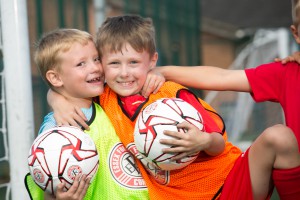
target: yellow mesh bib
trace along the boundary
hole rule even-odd
[[[90,126],[90,131],[84,131],[93,138],[97,148],[99,156],[99,166],[98,171],[90,185],[84,199],[89,200],[123,200],[121,199],[140,200],[149,199],[148,192],[144,181],[135,163],[132,155],[127,150],[120,141],[109,119],[102,109],[98,104],[94,104],[93,111],[92,122]],[[44,191],[35,184],[29,173],[25,179],[25,184],[31,198],[35,200],[43,199]]]

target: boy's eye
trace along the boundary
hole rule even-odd
[[[76,65],[77,66],[84,66],[85,64],[85,62],[81,62]]]
[[[135,61],[131,61],[130,64],[137,64],[139,62]]]
[[[100,57],[97,57],[97,59],[96,57],[94,61],[96,62],[100,62]]]
[[[111,62],[108,64],[112,65],[116,65],[120,63],[118,62],[114,61],[116,62]]]

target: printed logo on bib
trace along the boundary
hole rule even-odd
[[[142,177],[137,165],[136,164],[132,155],[124,146],[122,143],[117,143],[113,148],[110,154],[109,159],[110,170],[116,182],[123,186],[127,188],[136,189],[146,189],[146,185],[144,180]]]
[[[157,183],[164,185],[168,185],[170,180],[170,171],[162,170],[156,167],[156,166],[137,150],[136,146],[134,143],[130,143],[127,147],[129,151],[141,161],[145,168],[154,178]]]

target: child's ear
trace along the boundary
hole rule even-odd
[[[55,87],[61,87],[63,84],[63,82],[60,77],[58,73],[54,70],[49,70],[48,72],[47,70],[46,77],[47,79],[50,83],[52,85]]]
[[[152,57],[150,63],[150,69],[154,69],[152,68],[156,67],[157,62],[158,58],[158,54],[156,51],[155,53]]]
[[[290,28],[290,29],[292,33],[294,38],[299,45],[300,43],[300,41],[298,29],[295,25],[291,25]]]

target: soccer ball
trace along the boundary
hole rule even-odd
[[[29,151],[28,162],[30,173],[34,181],[39,187],[45,191],[55,194],[57,185],[63,181],[66,183],[64,190],[68,190],[71,186],[75,178],[78,173],[85,174],[89,177],[93,177],[97,171],[99,164],[99,158],[95,144],[89,135],[85,133],[79,128],[70,126],[65,126],[63,127],[56,127],[45,131],[38,136],[34,141]]]
[[[177,128],[177,124],[186,121],[194,125],[201,130],[204,129],[203,125],[203,121],[201,116],[199,112],[191,105],[183,100],[178,98],[164,98],[156,101],[144,108],[139,115],[135,125],[134,136],[134,140],[138,151],[146,158],[149,163],[163,170],[173,170],[180,169],[186,166],[195,160],[198,156],[199,152],[195,154],[176,161],[171,161],[169,159],[179,154],[171,154],[163,153],[162,150],[164,148],[169,148],[173,146],[171,146],[162,144],[158,141],[163,138],[170,138],[170,136],[166,136],[163,132],[164,130],[168,130],[180,132],[185,132],[185,130],[181,130]]]

